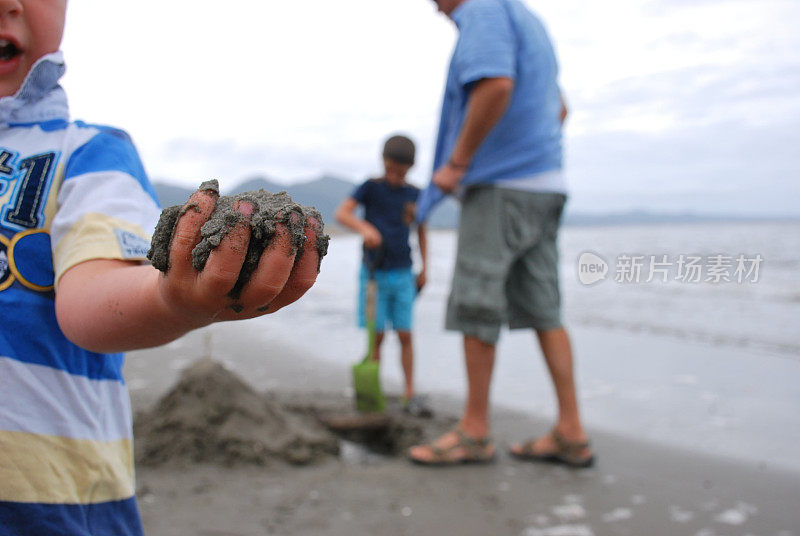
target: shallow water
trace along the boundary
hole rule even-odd
[[[588,425],[689,449],[696,449],[755,462],[800,467],[794,446],[800,443],[800,336],[796,328],[800,314],[800,223],[717,223],[661,226],[565,227],[561,239],[561,272],[565,319],[573,337],[582,407]],[[297,303],[258,322],[271,337],[282,338],[323,360],[342,364],[342,374],[348,374],[348,365],[364,354],[365,335],[354,326],[360,242],[355,235],[334,236],[317,284]],[[414,329],[417,352],[417,382],[422,391],[462,395],[465,382],[459,335],[441,329],[456,240],[453,231],[429,232],[429,283],[416,304]],[[492,397],[495,403],[548,416],[552,415],[552,393],[546,371],[530,332],[503,333],[498,351]],[[679,256],[701,256],[708,270],[713,256],[731,257],[730,282],[684,282],[675,278]],[[636,255],[671,262],[664,284],[658,271],[649,283],[646,262],[639,283],[618,283],[614,279],[626,275],[618,259]],[[590,286],[583,285],[578,279],[578,257],[588,250],[609,262],[607,279]],[[395,389],[401,377],[396,339],[386,338],[384,378]],[[736,258],[741,255],[746,260],[761,256],[756,283],[752,274],[741,283],[735,281]]]

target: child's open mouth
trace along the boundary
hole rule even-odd
[[[0,39],[0,61],[8,61],[19,55],[21,51],[16,45],[16,44],[6,39]]]

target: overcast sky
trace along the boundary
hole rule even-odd
[[[224,187],[261,174],[290,183],[328,173],[356,182],[380,171],[379,151],[386,135],[401,130],[418,143],[418,162],[410,180],[420,186],[428,182],[446,68],[456,35],[453,24],[436,12],[432,0],[315,0],[297,1],[71,0],[64,45],[69,70],[63,82],[70,96],[73,117],[123,127],[131,133],[152,178],[192,187],[208,177],[219,178]],[[572,112],[565,131],[566,172],[572,195],[571,209],[582,212],[637,209],[754,214],[800,214],[800,2],[793,0],[617,0],[608,2],[524,0],[546,21],[561,63],[561,83]]]

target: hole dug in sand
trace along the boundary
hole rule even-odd
[[[421,442],[425,439],[427,426],[436,426],[438,422],[427,422],[400,414],[399,410],[388,414],[359,414],[354,411],[348,411],[333,413],[312,409],[323,423],[334,433],[346,441],[359,445],[367,451],[385,456],[399,456],[404,454],[408,448]],[[390,406],[399,406],[399,401],[390,400]]]

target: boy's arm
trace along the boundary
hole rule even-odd
[[[336,211],[335,216],[340,223],[362,235],[365,246],[369,248],[375,248],[380,246],[382,242],[382,237],[379,231],[370,223],[363,219],[359,218],[355,215],[355,210],[358,204],[356,199],[349,197],[342,202]]]
[[[418,293],[425,286],[427,277],[426,275],[427,271],[427,237],[425,224],[418,224],[418,242],[422,264],[421,272],[417,275],[416,282]]]
[[[216,198],[207,191],[197,191],[188,201],[198,205],[198,211],[188,210],[177,223],[170,251],[170,268],[166,276],[148,265],[138,265],[127,261],[99,259],[81,263],[71,268],[61,276],[56,294],[56,314],[61,329],[70,340],[87,349],[100,352],[122,351],[164,344],[194,329],[219,321],[249,318],[273,312],[301,297],[315,283],[319,262],[316,246],[318,221],[306,226],[307,246],[299,253],[294,253],[287,228],[280,223],[273,242],[261,257],[258,268],[238,299],[234,300],[228,296],[239,275],[249,240],[249,225],[241,223],[229,233],[211,254],[203,271],[195,271],[191,263],[191,251],[200,240],[200,228],[215,206]],[[238,211],[248,216],[252,213],[252,207],[243,202]]]

